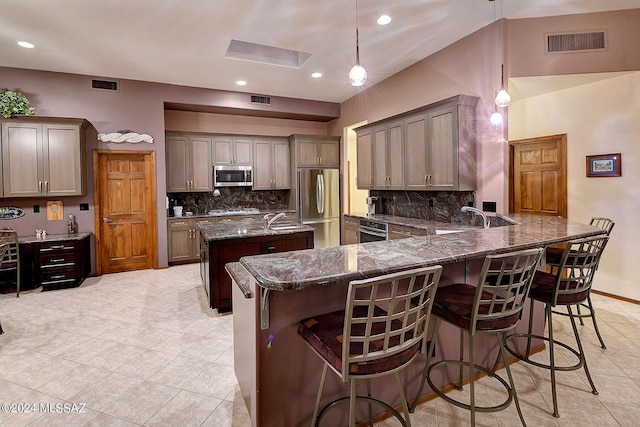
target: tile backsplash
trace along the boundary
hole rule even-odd
[[[226,187],[220,189],[220,196],[214,197],[212,192],[198,192],[172,193],[168,194],[172,205],[180,205],[184,206],[184,211],[190,211],[199,214],[205,213],[210,210],[218,209],[241,208],[257,208],[261,210],[278,211],[288,210],[290,190],[253,191],[247,188],[240,188]],[[168,215],[174,215],[170,211]]]

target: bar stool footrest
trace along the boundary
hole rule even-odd
[[[380,405],[384,407],[394,416],[399,420],[401,424],[405,427],[407,426],[407,422],[397,410],[385,402],[375,398],[366,396],[355,396],[356,401],[360,400]],[[346,396],[334,400],[326,404],[319,412],[317,418],[314,423],[315,426],[319,426],[322,419],[327,412],[331,409],[335,407],[345,403],[349,403],[350,398]]]
[[[551,368],[550,364],[547,364],[531,360],[529,354],[522,354],[517,352],[509,346],[509,340],[516,338],[533,338],[540,339],[546,342],[549,342],[549,337],[531,334],[521,333],[508,335],[504,339],[505,344],[504,347],[508,352],[519,360],[534,366],[550,370]],[[554,366],[555,371],[571,371],[579,369],[583,367],[584,363],[578,351],[566,344],[557,340],[554,340],[554,345],[559,345],[572,353],[578,360],[577,364],[566,366]]]
[[[464,366],[469,367],[470,365],[468,361],[448,360],[442,360],[429,366],[426,378],[429,385],[435,393],[446,401],[456,406],[468,410],[472,410],[470,405],[451,398],[441,391],[431,380],[431,371],[437,367],[451,365]],[[504,380],[501,376],[482,366],[474,364],[474,368],[475,370],[484,372],[488,377],[493,378],[500,382],[505,388],[508,394],[508,398],[501,404],[493,406],[475,406],[475,411],[484,413],[497,412],[503,410],[509,406],[513,399],[513,392],[508,382]],[[462,389],[461,384],[458,389]]]

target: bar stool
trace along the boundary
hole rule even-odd
[[[20,260],[20,253],[18,239],[18,234],[16,230],[8,229],[0,229],[0,280],[4,280],[6,275],[11,276],[8,282],[14,283],[13,279],[15,276],[16,297],[19,297],[21,281]]]
[[[312,421],[317,426],[328,410],[341,403],[349,402],[349,425],[354,427],[356,418],[356,399],[368,402],[369,418],[373,426],[372,403],[382,405],[396,417],[405,426],[410,426],[409,413],[399,374],[400,370],[407,366],[426,345],[424,338],[435,294],[442,270],[441,265],[401,272],[349,282],[346,309],[302,320],[298,326],[298,332],[305,341],[324,363]],[[370,378],[394,374],[405,418],[389,404],[371,396]],[[332,369],[344,383],[350,382],[350,395],[332,401],[319,409],[328,368]],[[367,379],[367,396],[357,395],[356,384],[357,379]]]
[[[563,252],[557,271],[553,274],[542,271],[537,271],[533,279],[529,296],[531,301],[530,308],[529,326],[527,334],[514,334],[506,337],[507,343],[506,348],[513,355],[523,361],[532,365],[550,370],[553,402],[553,416],[559,418],[556,388],[556,371],[572,371],[583,367],[594,395],[598,394],[589,372],[587,363],[571,306],[584,302],[588,299],[594,274],[596,270],[602,253],[610,237],[602,235],[593,237],[569,241]],[[566,306],[577,345],[577,350],[565,343],[555,340],[553,336],[552,308],[560,305]],[[548,337],[532,334],[534,303],[537,301],[544,303],[548,330]],[[531,341],[534,337],[549,343],[549,364],[540,363],[530,359]],[[559,345],[574,354],[578,360],[576,364],[569,366],[556,366],[554,349],[555,345]],[[527,339],[526,350],[523,355],[512,349],[511,340],[523,337]]]
[[[580,304],[576,304],[577,314],[573,315],[579,319],[581,325],[584,325],[583,318],[590,317],[594,326],[595,331],[602,348],[606,350],[606,346],[602,338],[596,321],[595,312],[589,295],[586,301]],[[565,248],[549,247],[545,251],[546,263],[550,266],[552,275],[558,267]],[[615,224],[611,219],[602,217],[593,217],[589,224],[605,230],[605,235],[609,236]],[[569,316],[568,312],[553,311],[553,313],[565,316]],[[587,308],[587,313],[582,315],[581,311],[581,307]]]
[[[514,401],[522,424],[526,425],[520,407],[517,395],[504,347],[504,334],[515,327],[520,318],[536,268],[542,256],[544,248],[537,248],[486,257],[476,286],[465,284],[453,284],[439,289],[432,309],[436,320],[434,327],[434,338],[431,342],[420,388],[411,407],[412,412],[422,393],[426,379],[433,391],[448,402],[456,406],[469,410],[471,415],[471,426],[475,425],[475,412],[495,412],[507,408]],[[459,367],[458,389],[462,391],[463,377],[463,367],[468,367],[469,383],[469,404],[454,399],[446,395],[432,382],[431,374],[434,369],[452,364]],[[443,360],[430,365],[430,359],[440,319],[460,328],[460,356],[458,360]],[[508,397],[504,402],[495,406],[478,406],[475,402],[475,375],[477,370],[483,372],[499,381],[507,389]],[[474,337],[478,333],[495,333],[499,348],[498,358],[491,370],[474,363]],[[508,382],[495,373],[501,358],[504,363],[508,377]],[[464,341],[464,332],[468,333],[468,362],[463,359]]]

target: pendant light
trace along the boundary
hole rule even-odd
[[[498,125],[502,124],[503,120],[502,114],[496,110],[498,109],[494,107],[494,111],[490,117],[490,122],[494,125]]]
[[[510,104],[511,100],[510,96],[504,87],[504,66],[502,63],[501,68],[501,88],[496,96],[495,101],[496,106],[502,108],[506,107]]]
[[[355,1],[356,19],[356,63],[351,69],[349,73],[349,81],[352,86],[362,86],[366,80],[367,76],[367,73],[360,63],[359,54],[359,45],[358,22],[358,15],[357,0]]]
[[[505,89],[504,84],[504,64],[501,64],[501,87],[495,98],[495,102],[496,106],[500,108],[504,108],[508,106],[511,101],[511,97]],[[500,0],[500,43],[499,47],[501,48],[503,53],[502,58],[504,55],[504,34],[502,18],[502,0]],[[495,18],[495,0],[488,0],[494,2],[494,20]]]

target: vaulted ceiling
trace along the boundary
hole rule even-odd
[[[356,88],[349,85],[346,75],[355,61],[356,0],[61,0],[49,1],[27,0],[1,0],[0,5],[0,66],[91,75],[100,78],[129,79],[333,102],[340,102],[475,31],[502,17],[510,19],[640,8],[640,0],[417,0],[357,0],[361,63],[370,74],[364,87]],[[378,25],[375,20],[384,13],[393,18],[387,26]],[[15,43],[22,40],[34,43],[35,49],[24,49]],[[321,78],[310,77],[313,72],[323,73]],[[236,85],[237,80],[247,81],[245,86]]]

